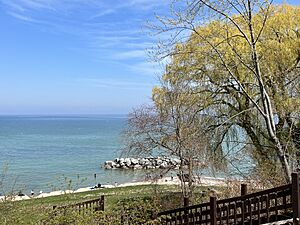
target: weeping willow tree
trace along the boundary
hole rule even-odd
[[[261,176],[274,177],[278,178],[274,184],[291,182],[291,171],[298,168],[300,156],[300,124],[299,120],[300,112],[300,76],[300,35],[299,31],[300,17],[300,7],[286,5],[274,6],[269,1],[253,0],[193,0],[191,1],[174,1],[171,8],[172,17],[158,17],[160,25],[151,27],[160,33],[170,33],[170,39],[160,43],[156,56],[158,60],[167,57],[169,62],[161,79],[161,85],[153,88],[153,106],[141,106],[130,114],[128,126],[125,132],[126,148],[127,153],[137,155],[145,155],[155,152],[160,155],[175,156],[181,159],[182,164],[179,169],[181,175],[188,174],[189,181],[182,183],[183,196],[190,197],[193,192],[193,179],[195,168],[212,166],[224,170],[235,160],[240,164],[244,163],[239,156],[248,156],[243,159],[253,162],[253,171]],[[235,149],[231,153],[227,150],[231,147]]]
[[[266,169],[287,182],[291,182],[291,171],[299,165],[300,150],[299,145],[299,124],[300,100],[299,96],[300,84],[299,80],[300,42],[299,26],[300,22],[300,7],[284,5],[274,7],[271,2],[258,0],[224,0],[220,1],[206,0],[193,0],[191,1],[174,1],[171,8],[173,17],[163,18],[158,18],[162,25],[152,27],[160,32],[170,33],[170,40],[160,46],[157,56],[162,57],[169,57],[170,61],[162,78],[163,82],[180,89],[177,93],[185,97],[186,102],[192,101],[196,105],[197,111],[210,117],[209,123],[205,127],[205,132],[214,133],[209,140],[221,149],[229,133],[237,127],[244,132],[246,136],[243,141],[256,165],[255,170],[260,171]],[[160,110],[170,107],[169,103],[161,100],[170,94],[166,89],[157,87],[153,91],[153,98],[156,107]]]

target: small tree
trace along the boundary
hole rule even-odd
[[[155,104],[154,106],[144,106],[133,111],[129,116],[129,120],[127,129],[124,133],[124,139],[126,143],[125,151],[127,154],[140,155],[152,155],[153,153],[157,155],[180,159],[180,163],[178,173],[181,183],[183,197],[191,197],[193,193],[194,184],[197,172],[210,164],[211,160],[210,147],[207,141],[208,134],[203,132],[203,126],[207,124],[208,117],[200,114],[197,102],[192,100],[190,95],[180,93],[181,89],[168,83],[164,83],[162,88],[154,89],[153,93],[153,97]]]

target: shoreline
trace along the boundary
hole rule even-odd
[[[0,201],[4,202],[5,201],[7,200],[12,201],[19,201],[24,200],[44,198],[66,194],[79,193],[99,190],[102,189],[124,187],[134,186],[147,185],[155,184],[162,185],[180,185],[180,181],[178,177],[172,177],[166,176],[168,177],[163,177],[159,179],[153,180],[138,181],[124,182],[126,183],[111,185],[113,184],[107,184],[101,185],[101,188],[89,187],[83,187],[76,190],[61,190],[43,193],[30,197],[27,195],[21,196],[15,195],[11,197],[12,196],[0,196]],[[226,179],[224,178],[211,177],[205,176],[201,176],[197,182],[196,180],[196,185],[207,186],[225,186],[226,184]]]

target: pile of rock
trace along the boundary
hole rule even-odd
[[[106,161],[104,164],[104,168],[107,169],[162,169],[175,168],[179,168],[180,163],[181,165],[181,161],[180,159],[164,157],[146,157],[144,158],[117,158],[112,161]]]

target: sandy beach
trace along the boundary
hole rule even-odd
[[[90,187],[84,187],[76,190],[64,190],[54,191],[47,193],[43,193],[29,197],[28,195],[20,196],[16,195],[11,197],[0,196],[0,201],[10,200],[12,201],[16,201],[32,199],[37,198],[44,198],[52,196],[56,196],[66,194],[75,193],[86,192],[90,191],[99,190],[98,188]],[[113,185],[111,184],[101,185],[102,188],[107,188],[126,187],[130,186],[147,185],[153,184],[164,185],[180,185],[180,181],[178,177],[164,177],[156,180],[138,181],[129,182],[121,184],[117,184]],[[225,186],[227,181],[223,178],[208,177],[202,176],[196,183],[196,185],[207,186]]]
[[[172,177],[163,177],[163,178],[156,180],[143,181],[131,182],[126,183],[118,185],[118,187],[123,187],[141,185],[147,185],[151,184],[166,185],[180,185],[180,181],[178,177],[170,178]],[[225,179],[224,178],[220,178],[208,177],[202,176],[204,177],[200,177],[199,181],[196,182],[196,185],[209,186],[222,186],[226,185]]]

